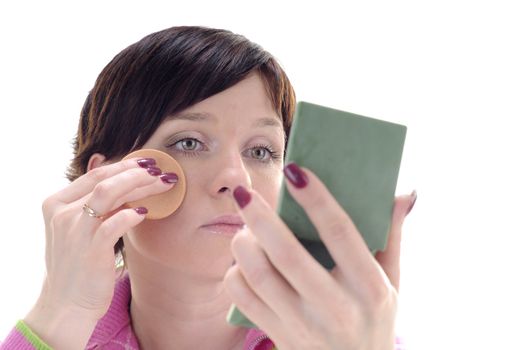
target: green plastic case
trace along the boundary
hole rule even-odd
[[[299,102],[295,111],[295,115],[287,147],[285,163],[294,162],[313,171],[325,184],[329,190],[352,219],[373,254],[385,249],[390,228],[393,204],[406,133],[406,126],[358,115],[305,102]],[[306,249],[327,269],[333,268],[335,264],[329,253],[321,241],[316,230],[302,208],[296,203],[287,190],[286,185],[282,184],[279,200],[278,213]],[[256,327],[233,304],[227,318],[231,324],[248,327]]]

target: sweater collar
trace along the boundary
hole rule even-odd
[[[110,306],[107,312],[98,322],[94,330],[88,343],[87,349],[96,349],[105,346],[114,340],[124,337],[127,341],[129,346],[124,346],[123,349],[139,349],[137,340],[131,326],[130,313],[131,290],[129,277],[126,272],[122,277],[117,279],[115,285],[113,298]]]
[[[139,349],[139,344],[131,326],[130,312],[131,292],[131,287],[128,273],[124,273],[122,277],[117,279],[111,304],[107,312],[98,322],[94,330],[88,343],[87,350],[96,349],[111,343],[121,344],[123,346],[118,349]],[[272,343],[265,333],[258,329],[252,328],[247,333],[244,345],[244,350],[265,350],[272,349]]]

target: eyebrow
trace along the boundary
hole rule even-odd
[[[217,117],[212,114],[208,113],[198,112],[193,112],[191,113],[176,114],[167,117],[167,120],[184,120],[200,122],[201,121],[211,121],[217,120]],[[279,119],[270,117],[265,117],[257,120],[253,123],[252,127],[276,127],[283,128],[282,123]]]
[[[204,113],[186,113],[182,114],[177,114],[171,115],[166,118],[168,120],[180,120],[199,121],[204,121],[213,119],[217,119],[212,114]]]

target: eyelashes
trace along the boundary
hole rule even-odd
[[[172,149],[176,152],[185,156],[193,157],[198,156],[200,152],[206,151],[206,146],[202,141],[194,137],[186,137],[175,140],[165,147]],[[258,144],[244,151],[244,155],[246,155],[250,158],[262,163],[268,163],[282,159],[280,152],[275,151],[271,144]]]
[[[248,149],[252,152],[254,152],[256,150],[260,150],[262,149],[266,151],[269,155],[271,160],[276,160],[282,158],[279,152],[275,151],[271,145],[268,145],[260,144]]]

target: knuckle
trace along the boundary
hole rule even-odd
[[[243,231],[237,234],[232,238],[231,245],[231,249],[235,252],[244,251],[249,243],[249,239],[248,234],[247,234]]]
[[[373,282],[368,285],[368,291],[367,289],[369,303],[368,304],[371,309],[376,312],[379,312],[383,310],[389,305],[393,303],[395,295],[393,289],[388,285],[384,283]]]
[[[252,229],[256,231],[265,231],[269,230],[269,218],[263,215],[259,215],[257,216],[252,218],[251,223],[251,229]],[[266,210],[268,209],[264,209],[262,210]]]
[[[98,198],[102,198],[106,196],[110,189],[111,185],[107,182],[100,182],[94,187],[93,192],[93,196]]]
[[[107,176],[107,171],[106,169],[103,165],[102,167],[99,167],[89,170],[86,175],[92,182],[98,183],[105,179]]]
[[[239,268],[236,266],[228,270],[228,271],[224,277],[224,283],[228,291],[235,297],[237,306],[242,307],[245,309],[250,308],[252,304],[250,294],[242,281],[243,277]]]
[[[130,169],[123,169],[123,171],[119,173],[120,177],[121,177],[128,180],[132,179],[139,174],[146,172],[146,171],[141,168],[134,168]]]
[[[123,210],[116,213],[108,218],[103,222],[99,228],[99,234],[102,234],[104,236],[111,236],[123,227],[123,223],[129,220],[131,216],[129,210]]]
[[[50,196],[43,201],[41,206],[42,212],[45,218],[51,217],[56,209],[57,203],[56,205],[56,200],[54,196]]]
[[[104,237],[108,237],[108,236],[112,235],[112,233],[116,231],[117,227],[117,225],[114,220],[107,220],[99,227],[98,232],[98,234]]]
[[[345,239],[349,237],[350,226],[348,221],[347,220],[339,219],[334,219],[328,224],[327,229],[327,236],[331,239],[335,241],[340,241]]]
[[[144,169],[140,168],[136,168],[132,169],[129,169],[120,173],[120,180],[127,183],[146,184],[146,180],[147,181],[155,182],[156,177],[148,175],[148,174]]]
[[[273,252],[273,257],[276,262],[278,266],[290,266],[288,267],[293,268],[301,266],[301,260],[299,255],[295,253],[294,247],[292,248],[283,247]]]
[[[120,221],[122,227],[126,227],[126,229],[128,229],[136,224],[141,221],[141,216],[136,213],[133,209],[129,209],[120,212],[123,216]]]
[[[50,225],[52,228],[56,228],[62,226],[66,221],[69,216],[68,211],[64,210],[58,210],[60,211],[55,211],[51,216],[49,221]]]
[[[257,288],[263,285],[267,282],[271,275],[272,271],[269,265],[267,264],[261,264],[251,269],[247,274],[247,278],[251,285],[255,288]]]
[[[326,207],[328,204],[328,199],[326,195],[320,191],[315,191],[308,196],[306,196],[305,201],[306,205],[310,207]]]

